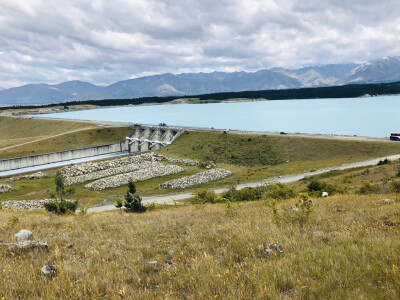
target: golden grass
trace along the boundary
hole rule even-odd
[[[0,297],[7,299],[21,298],[38,299],[66,298],[71,299],[95,298],[116,299],[256,299],[323,298],[346,299],[398,299],[400,295],[400,276],[399,203],[386,205],[379,203],[380,196],[355,196],[351,195],[316,199],[310,221],[302,228],[293,223],[274,224],[270,210],[262,201],[245,203],[228,212],[224,204],[179,207],[167,210],[157,210],[140,215],[114,212],[82,216],[69,216],[61,217],[45,213],[33,212],[0,211],[0,237],[5,242],[11,242],[13,234],[22,229],[29,229],[33,231],[35,239],[48,242],[50,252],[35,251],[13,252],[0,248],[0,269],[2,276],[0,283]],[[263,247],[276,242],[284,247],[283,255],[264,259],[261,254]],[[40,268],[48,264],[56,264],[59,272],[53,280],[46,280],[40,276]],[[172,267],[163,263],[170,249],[174,250]],[[147,262],[158,260],[158,266],[154,267]],[[75,244],[72,249],[65,248],[70,243]],[[288,206],[296,200],[285,201]]]

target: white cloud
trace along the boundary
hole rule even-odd
[[[146,74],[192,72],[251,70],[278,66],[291,67],[329,63],[360,62],[385,56],[400,55],[400,22],[398,16],[400,2],[396,0],[375,1],[367,0],[349,0],[344,2],[332,0],[251,0],[247,1],[231,0],[152,0],[119,0],[109,1],[103,0],[87,1],[1,0],[0,5],[0,86],[9,87],[22,84],[43,82],[54,83],[72,79],[78,79],[99,84],[105,84]]]

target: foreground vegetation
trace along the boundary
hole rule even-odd
[[[194,299],[334,298],[381,299],[398,299],[400,295],[400,278],[399,203],[383,204],[378,201],[382,198],[376,195],[368,196],[345,195],[326,198],[313,198],[314,204],[308,222],[301,228],[296,221],[275,222],[271,208],[262,200],[231,205],[221,204],[194,205],[147,212],[143,214],[127,214],[118,212],[60,217],[49,213],[31,212],[0,211],[0,238],[5,242],[11,242],[13,234],[22,229],[30,229],[34,234],[34,240],[47,241],[50,251],[29,250],[25,251],[12,251],[4,247],[0,248],[2,279],[0,285],[0,296],[6,299],[25,298],[59,298]],[[262,255],[263,248],[275,242],[283,247],[283,253],[265,259]],[[56,264],[57,274],[52,280],[41,277],[40,269],[47,264]],[[296,199],[278,202],[289,207],[296,203]]]

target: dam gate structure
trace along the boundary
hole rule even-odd
[[[78,159],[92,158],[101,155],[114,154],[123,155],[129,153],[136,153],[157,150],[162,148],[172,143],[184,130],[181,128],[162,126],[142,125],[135,125],[131,126],[134,132],[131,135],[118,143],[85,148],[75,149],[55,152],[22,157],[18,157],[0,160],[0,177],[2,176],[1,172],[45,165],[48,164],[62,162],[67,162],[71,160]]]
[[[130,153],[143,152],[160,149],[170,144],[184,131],[182,128],[161,126],[135,125],[133,125],[134,131],[132,135],[125,138],[128,143],[128,149]]]

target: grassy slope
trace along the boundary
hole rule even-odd
[[[142,215],[113,213],[96,214],[89,217],[74,216],[60,217],[43,213],[29,212],[0,211],[0,237],[5,242],[11,242],[13,234],[22,228],[33,230],[34,239],[49,242],[50,252],[33,251],[12,253],[0,247],[0,259],[3,272],[1,283],[0,296],[6,299],[21,298],[84,298],[197,299],[331,298],[336,299],[398,299],[400,295],[400,242],[398,238],[400,203],[381,205],[377,196],[335,196],[328,199],[314,199],[315,205],[309,222],[302,228],[295,224],[282,222],[278,227],[273,221],[271,210],[262,202],[244,203],[230,211],[223,204],[185,207],[149,212]],[[275,242],[284,247],[283,255],[266,260],[261,256],[262,248]],[[56,279],[44,282],[39,269],[46,264],[57,264],[58,272]],[[170,249],[174,249],[173,266],[163,265]],[[149,266],[148,261],[158,260],[158,267]],[[285,205],[291,206],[295,200],[288,200]],[[65,248],[70,243],[74,244],[72,249]]]
[[[34,119],[11,117],[0,117],[0,130],[1,134],[0,139],[5,140],[23,138],[39,138],[43,136],[49,136],[62,133],[67,131],[71,131],[92,126],[92,127],[96,126],[91,124],[81,122],[59,121],[54,120]]]
[[[24,145],[1,151],[0,156],[1,159],[13,157],[25,156],[58,151],[101,145],[119,142],[121,140],[132,133],[132,128],[128,127],[113,127],[109,128],[94,128],[68,134],[32,143],[28,145]]]
[[[203,160],[213,160],[219,163],[232,164],[242,166],[249,166],[272,165],[288,161],[297,162],[307,161],[314,162],[320,162],[319,166],[331,163],[346,163],[376,157],[400,153],[400,143],[365,142],[306,138],[279,136],[229,134],[210,132],[188,132],[180,136],[172,145],[160,151],[171,156],[193,158]]]

